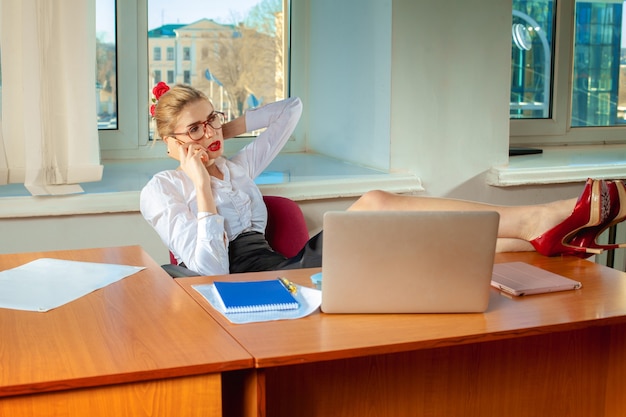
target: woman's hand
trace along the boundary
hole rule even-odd
[[[177,145],[178,147],[180,166],[183,171],[187,174],[196,186],[202,186],[206,182],[208,182],[210,187],[210,177],[206,165],[209,157],[207,151],[198,144],[190,142],[183,144]]]
[[[178,145],[180,168],[187,174],[194,184],[196,189],[198,212],[218,213],[212,193],[211,182],[211,178],[205,162],[209,157],[207,151],[198,144],[192,142]]]

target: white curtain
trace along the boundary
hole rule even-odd
[[[2,112],[0,141],[0,184],[3,170],[7,172],[5,182],[23,182],[32,195],[69,194],[83,191],[76,183],[98,181],[102,178],[102,168],[100,164],[96,108],[95,51],[95,0],[0,0],[0,41],[2,57]]]

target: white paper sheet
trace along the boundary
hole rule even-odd
[[[33,311],[44,312],[60,306],[144,269],[144,267],[61,260],[49,258],[41,258],[12,269],[0,272],[0,308],[4,308]]]
[[[295,297],[301,306],[297,309],[293,310],[281,310],[260,312],[248,313],[225,313],[223,305],[219,302],[214,284],[202,284],[191,286],[197,291],[218,311],[226,317],[232,323],[239,324],[268,321],[290,319],[295,319],[307,316],[317,310],[321,304],[321,291],[314,289],[297,285],[297,290]]]

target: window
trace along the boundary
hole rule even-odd
[[[553,30],[553,1],[537,1],[531,2],[518,0],[513,2],[513,13],[511,34],[512,38],[510,118],[549,118],[551,109],[551,89]]]
[[[626,138],[626,81],[622,74],[626,74],[626,60],[622,56],[622,48],[626,41],[626,27],[622,22],[626,2],[619,0],[591,1],[569,0],[557,1],[545,0],[514,0],[512,25],[511,88],[510,114],[511,120],[511,144],[583,144],[624,142]],[[574,14],[573,23],[567,18]]]
[[[96,37],[96,107],[98,118],[98,127],[100,130],[109,129],[117,129],[117,85],[116,52],[115,7],[115,0],[97,0]]]
[[[610,2],[596,3],[576,1],[576,6],[574,56],[574,73],[572,99],[572,126],[611,126],[624,124],[624,109],[626,105],[626,99],[622,98],[620,103],[620,73],[623,2]],[[621,94],[626,95],[626,90]]]
[[[157,0],[148,0],[149,13],[158,11],[165,16],[177,16],[175,25],[163,19],[157,20],[148,32],[148,44],[162,44],[167,48],[168,60],[175,60],[172,76],[168,70],[168,82],[182,82],[190,84],[206,92],[216,107],[230,118],[238,117],[246,108],[286,97],[284,84],[285,60],[283,26],[283,4],[279,0],[241,1],[242,7],[236,11],[231,10],[237,5],[231,1],[223,10],[231,8],[230,12],[217,17],[211,14],[199,15],[196,7],[179,2],[172,6]],[[156,68],[160,63],[150,61],[148,65],[149,69]],[[182,60],[173,52],[182,50]]]
[[[130,118],[136,115],[137,121],[131,121],[119,131],[99,134],[103,159],[162,155],[161,143],[151,144],[153,126],[148,111],[152,87],[160,81],[191,84],[207,93],[216,107],[233,119],[252,105],[279,100],[287,96],[288,26],[284,19],[289,0],[241,0],[216,3],[203,14],[194,0],[182,0],[174,3],[163,0],[136,0],[132,2],[117,0],[117,38],[130,41],[118,43],[118,93],[127,95],[118,99],[129,107],[126,112],[118,111]],[[240,147],[244,142],[240,139],[228,141],[227,147]],[[148,35],[137,40],[137,32],[142,32]],[[98,0],[112,3],[116,0]]]
[[[1,56],[2,58],[1,52],[0,55],[0,124],[2,120],[2,61]],[[0,43],[0,52],[2,48]]]

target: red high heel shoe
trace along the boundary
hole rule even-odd
[[[606,208],[609,212],[605,219],[600,225],[586,228],[579,231],[571,240],[570,244],[575,246],[600,249],[605,250],[609,250],[626,247],[626,243],[616,244],[600,244],[596,241],[600,235],[609,228],[625,220],[626,220],[626,185],[620,180],[608,181],[607,184],[609,190],[610,206]]]
[[[570,216],[562,222],[530,242],[538,252],[545,256],[572,255],[582,257],[587,257],[592,255],[601,253],[602,249],[584,247],[572,245],[569,242],[574,235],[583,228],[599,225],[602,221],[602,206],[606,204],[609,197],[608,190],[605,182],[601,180],[597,180],[587,179],[584,189],[575,206]]]

